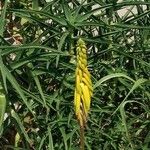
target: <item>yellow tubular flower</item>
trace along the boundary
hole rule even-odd
[[[82,39],[79,39],[77,43],[77,49],[76,47],[77,53],[77,66],[75,76],[76,74],[76,82],[74,98],[75,112],[76,115],[81,127],[84,127],[86,125],[88,113],[90,109],[91,98],[93,91],[91,79],[91,76],[88,70],[87,65],[87,57],[86,53],[87,49],[85,43]]]

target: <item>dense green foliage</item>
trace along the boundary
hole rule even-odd
[[[0,98],[0,126],[0,149],[14,149],[17,147],[24,150],[28,149],[42,150],[46,149],[53,150],[79,150],[79,127],[74,114],[73,97],[74,96],[76,52],[76,42],[80,37],[86,42],[88,49],[88,67],[92,75],[92,80],[94,88],[94,93],[85,135],[85,144],[87,150],[134,150],[150,150],[150,84],[149,80],[150,74],[150,2],[147,0],[125,0],[121,2],[117,0],[87,0],[83,1],[75,0],[9,0],[4,0],[0,3],[2,8],[0,22],[0,90],[0,95],[5,94],[7,101],[5,110],[5,102]],[[127,9],[122,14],[121,9]]]

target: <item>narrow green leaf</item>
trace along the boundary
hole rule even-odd
[[[2,126],[4,118],[5,111],[6,105],[6,98],[4,94],[0,92],[0,134],[1,136]]]
[[[124,109],[124,105],[121,105],[120,108],[120,112],[122,120],[122,123],[124,127],[126,134],[126,136],[130,145],[132,150],[134,150],[134,147],[130,137],[129,131],[127,126],[126,117],[125,110]]]
[[[0,22],[0,36],[3,36],[3,34],[5,26],[5,21],[6,11],[8,0],[5,0],[5,2],[1,13]]]
[[[135,25],[121,24],[118,23],[111,25],[112,27],[121,28],[136,29],[145,29],[149,30],[150,28],[150,26],[141,26]]]
[[[72,13],[67,3],[63,1],[62,3],[64,14],[65,12],[65,16],[68,22],[72,25],[73,22],[74,24]]]
[[[116,52],[117,52],[122,55],[126,56],[130,58],[132,58],[140,63],[145,66],[149,68],[150,68],[150,63],[147,62],[143,60],[129,54],[125,52],[115,49],[112,50]]]
[[[33,77],[39,92],[43,101],[44,107],[48,107],[46,105],[46,101],[42,88],[39,80],[37,75],[36,75],[32,72]]]
[[[68,150],[67,141],[66,133],[65,132],[64,128],[60,128],[60,129],[63,139],[65,147],[65,150]]]
[[[17,113],[13,110],[11,110],[11,114],[12,116],[16,121],[19,126],[19,127],[21,131],[21,134],[18,130],[18,133],[20,133],[20,135],[23,134],[27,142],[30,143],[31,141],[26,131],[25,130],[25,129]]]
[[[41,49],[49,51],[49,53],[52,52],[56,53],[54,52],[58,53],[59,52],[55,49],[44,46],[36,45],[22,45],[18,46],[0,46],[0,50],[1,49],[5,49],[5,51],[3,50],[1,53],[2,57],[4,55],[10,54],[8,53],[16,52],[23,49]],[[46,52],[45,54],[47,54]]]
[[[141,78],[142,79],[138,79],[138,80],[134,82],[134,84],[131,89],[121,103],[113,113],[113,115],[117,112],[122,105],[127,99],[132,92],[137,88],[141,86],[141,84],[142,84],[148,81],[149,80],[145,79]]]
[[[69,33],[68,32],[64,32],[66,33],[63,33],[62,38],[61,36],[60,41],[58,45],[58,51],[60,52],[64,44],[67,37]],[[57,68],[59,61],[60,55],[57,55],[56,60],[56,68]]]
[[[32,114],[33,114],[31,106],[29,105],[25,96],[18,83],[14,77],[10,72],[4,65],[2,69],[3,71],[6,76],[6,77],[12,85],[16,90],[22,99],[25,104]]]
[[[106,76],[102,78],[98,81],[96,83],[94,86],[94,89],[101,85],[102,83],[110,79],[114,78],[118,78],[122,77],[127,79],[133,82],[134,82],[134,80],[126,75],[122,73],[113,73],[115,74],[111,74]]]
[[[91,13],[89,13],[82,15],[78,15],[76,18],[75,22],[79,23],[84,21],[88,19],[93,13],[92,11]]]
[[[124,23],[132,23],[139,20],[140,19],[144,17],[146,17],[146,15],[150,14],[150,10],[148,11],[147,11],[139,15],[137,15],[133,18],[129,20],[128,20]]]
[[[29,14],[28,16],[27,13],[32,13],[37,14],[37,13],[41,15],[45,16],[49,18],[63,26],[66,26],[67,24],[67,23],[64,18],[65,17],[59,17],[61,16],[58,17],[54,16],[54,15],[43,11],[31,10],[27,9],[29,10],[19,9],[11,9],[12,12],[16,12],[16,15],[19,14],[21,15],[21,17],[31,18]]]
[[[7,87],[6,80],[6,76],[5,71],[3,71],[4,66],[3,61],[1,55],[1,49],[0,52],[0,80],[2,76],[2,81],[0,81],[0,87],[3,81],[3,86],[6,93],[7,93]]]
[[[48,149],[50,150],[54,150],[53,141],[53,140],[50,127],[48,127],[48,134],[49,140]]]
[[[39,4],[37,0],[32,0],[32,8],[36,10],[40,9],[39,8]]]
[[[40,143],[38,150],[42,150],[42,146],[44,145],[44,141],[45,141],[48,135],[44,136],[43,136]]]

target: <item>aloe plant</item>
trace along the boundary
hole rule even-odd
[[[149,127],[150,97],[149,91],[150,91],[149,81],[150,73],[150,59],[149,54],[150,44],[150,21],[149,23],[150,12],[149,8],[150,2],[146,0],[141,1],[109,0],[72,0],[44,0],[33,1],[29,0],[6,0],[1,2],[0,31],[0,82],[1,86],[0,107],[0,125],[1,129],[0,138],[0,149],[35,149],[39,150],[46,149],[78,150],[80,146],[80,126],[78,123],[74,107],[75,76],[75,72],[77,64],[77,55],[76,44],[80,37],[86,44],[87,50],[87,68],[91,75],[91,79],[93,86],[93,94],[91,102],[86,109],[88,116],[86,124],[84,128],[84,137],[85,149],[90,150],[104,149],[109,150],[149,149],[149,143],[150,131]],[[82,63],[86,63],[85,59]]]

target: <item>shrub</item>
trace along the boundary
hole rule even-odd
[[[141,1],[133,1],[92,0],[79,1],[79,0],[67,1],[63,0],[31,1],[30,0],[10,1],[6,0],[1,2],[1,8],[0,37],[0,83],[1,95],[6,96],[6,105],[0,95],[0,149],[15,149],[16,147],[22,149],[45,149],[72,150],[79,149],[79,126],[76,119],[73,104],[75,84],[76,52],[76,44],[78,39],[82,38],[85,42],[87,46],[88,68],[91,75],[94,90],[88,120],[85,131],[85,148],[89,150],[95,150],[104,149],[109,150],[150,149],[149,137],[150,133],[150,123],[149,119],[150,105],[149,101],[150,97],[149,93],[150,89],[149,79],[150,75],[149,53],[150,46],[149,42],[150,32],[150,13],[149,8],[150,2],[145,0]]]

